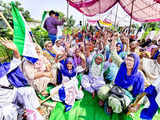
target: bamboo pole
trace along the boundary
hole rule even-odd
[[[141,101],[144,96],[146,96],[146,93],[142,93],[136,100],[133,104],[132,107],[136,107],[140,101]],[[127,113],[128,116],[129,114],[133,112],[129,110]]]
[[[143,93],[139,95],[137,99],[136,99],[132,105],[132,107],[136,107],[139,103],[144,97],[145,95],[146,97],[146,93],[144,91]],[[128,116],[129,114],[133,112],[129,110],[127,113]],[[150,84],[146,84],[146,89],[149,85]]]
[[[63,84],[57,86],[51,90],[50,95],[51,96],[49,96],[44,100],[39,103],[42,104],[51,98],[58,93],[60,88],[63,86],[66,88],[71,86],[72,85],[73,85],[74,80],[71,80],[65,83],[61,83]]]
[[[116,26],[118,13],[118,4],[117,2],[116,14],[114,24],[114,28]]]
[[[101,15],[100,17],[101,9],[101,1],[99,1],[99,21],[101,17]]]
[[[2,12],[0,12],[0,15],[9,28],[13,33],[13,29],[10,25],[7,20],[4,16]]]
[[[55,95],[57,94],[59,90],[62,86],[63,85],[60,85],[58,86],[54,88],[53,88],[52,92],[53,90],[52,94],[42,101],[41,100],[40,104],[46,103],[45,102],[50,99]]]
[[[67,21],[69,17],[69,4],[68,0],[67,1]]]
[[[130,23],[129,27],[128,34],[129,35],[131,31],[132,20],[133,10],[135,0],[133,0],[132,3],[131,14],[130,19]]]
[[[68,26],[69,14],[69,1],[67,0],[67,24]],[[68,41],[68,30],[66,28],[67,33],[66,37],[66,41]]]

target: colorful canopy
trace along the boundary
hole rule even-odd
[[[95,16],[96,14],[100,14],[104,13],[114,6],[118,1],[119,3],[123,9],[127,12],[127,14],[131,16],[131,10],[132,12],[132,18],[137,21],[142,22],[153,22],[160,21],[160,0],[67,0],[69,4],[75,8],[79,11],[87,16]],[[133,8],[132,10],[132,6],[133,4]]]

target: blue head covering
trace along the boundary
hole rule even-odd
[[[117,51],[118,56],[123,50],[123,44],[119,42],[115,45],[117,46],[120,45],[120,51]]]
[[[61,67],[60,70],[61,72],[64,76],[73,77],[76,75],[76,69],[75,64],[73,58],[70,57],[66,59],[64,63]],[[72,69],[70,72],[67,67],[68,62],[71,62],[72,64]]]
[[[115,80],[115,84],[125,89],[126,89],[132,86],[133,88],[131,92],[134,97],[140,93],[143,92],[144,86],[144,79],[141,73],[139,71],[138,73],[138,68],[140,61],[140,59],[138,55],[134,54],[130,54],[132,57],[133,55],[134,61],[134,65],[130,76],[127,75],[127,71],[126,64],[125,62],[122,63],[120,67],[117,75]]]
[[[154,54],[153,59],[155,59],[156,60],[160,52],[159,51],[159,50]]]

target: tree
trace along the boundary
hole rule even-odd
[[[64,30],[65,34],[71,34],[72,32],[72,30],[75,24],[75,19],[74,21],[73,16],[71,16],[66,20],[66,24],[64,24],[65,29]]]
[[[150,23],[143,23],[142,25],[145,30],[150,29],[159,29],[160,27],[160,22],[154,22]]]
[[[7,3],[1,0],[0,1],[0,12],[2,12],[4,16],[12,27],[13,27],[13,23],[11,9],[10,3]],[[4,21],[2,21],[4,20],[0,18],[0,37],[4,37],[10,40],[14,39],[13,38],[13,34],[10,30],[9,27],[8,29]],[[7,49],[3,46],[0,43],[0,62],[9,61],[10,61],[10,60],[12,57],[12,51],[11,51]],[[17,1],[15,3],[16,6],[22,14],[26,20],[27,21],[32,20],[32,17],[31,19],[30,14],[28,10],[23,10],[25,9],[21,7],[21,3]]]
[[[151,23],[143,23],[142,26],[144,28],[145,32],[142,37],[141,39],[145,39],[146,37],[150,32],[151,31],[153,30],[158,31],[160,30],[160,22],[153,22]]]
[[[5,3],[7,2],[0,1],[0,12],[2,12],[5,17],[8,21],[11,26],[13,27],[13,25],[12,16],[10,3]],[[32,19],[29,11],[27,10],[23,10],[25,9],[21,7],[21,3],[19,1],[15,1],[15,5],[19,10],[22,14],[27,22],[30,21],[34,20]]]
[[[71,28],[75,25],[75,19],[74,21],[73,16],[70,16],[68,20],[67,18],[66,24],[63,26]]]
[[[32,30],[33,37],[35,38],[37,43],[43,48],[44,46],[45,41],[49,41],[51,39],[49,39],[47,31],[43,29],[39,26],[38,26],[35,28],[30,29]]]

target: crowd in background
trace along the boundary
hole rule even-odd
[[[144,41],[138,40],[136,35],[130,36],[124,32],[119,32],[111,30],[108,28],[103,29],[90,31],[91,30],[80,30],[76,33],[73,33],[67,37],[63,35],[58,37],[56,35],[56,31],[50,31],[49,35],[52,41],[46,41],[43,49],[37,44],[35,44],[36,51],[38,55],[38,61],[34,64],[28,61],[24,58],[20,58],[17,50],[13,43],[5,41],[1,37],[1,43],[8,48],[14,51],[14,58],[11,62],[9,68],[7,63],[1,64],[2,72],[1,70],[0,81],[5,84],[0,84],[0,119],[9,120],[16,120],[19,112],[16,108],[25,108],[25,114],[28,118],[30,112],[35,111],[35,115],[30,116],[31,119],[36,116],[38,120],[42,119],[43,112],[40,108],[39,99],[38,101],[39,94],[42,96],[47,96],[52,95],[52,99],[52,100],[64,103],[66,112],[72,109],[76,100],[83,99],[84,96],[83,91],[87,91],[92,94],[93,100],[95,96],[99,96],[99,105],[105,108],[106,114],[119,113],[124,112],[126,108],[130,111],[135,112],[139,109],[140,104],[150,104],[149,109],[142,110],[141,118],[149,120],[153,118],[159,108],[160,94],[159,88],[160,80],[160,39],[156,41],[152,39],[148,39]],[[12,85],[8,82],[8,74],[13,72],[15,70],[15,66],[19,66],[27,85],[17,88]],[[144,91],[148,96],[145,98],[135,106],[131,105]],[[77,75],[82,75],[81,81],[77,80]],[[54,88],[50,90],[47,89],[51,84]],[[59,94],[51,95],[55,92],[54,91],[59,91]],[[65,21],[62,21],[56,24],[61,25]],[[155,89],[157,91],[156,96],[154,93]]]

